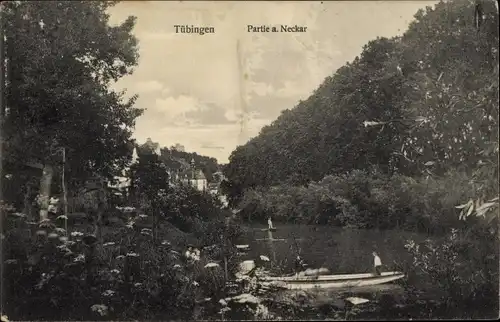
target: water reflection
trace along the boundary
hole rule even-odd
[[[409,256],[404,247],[406,239],[412,238],[417,240],[427,238],[427,236],[419,236],[415,234],[401,231],[355,230],[340,229],[335,227],[323,226],[288,225],[277,225],[277,232],[270,232],[262,226],[256,226],[248,227],[241,243],[250,245],[251,249],[245,259],[252,259],[264,254],[273,259],[273,266],[281,268],[284,273],[290,273],[293,269],[294,258],[299,253],[310,267],[326,267],[334,274],[347,274],[371,272],[373,263],[372,251],[375,250],[379,253],[386,270],[394,270],[397,263],[408,261]]]

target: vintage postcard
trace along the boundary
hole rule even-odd
[[[0,145],[1,321],[46,321],[322,320],[494,319],[499,317],[499,158],[499,18],[497,1],[490,0],[411,1],[0,1]]]

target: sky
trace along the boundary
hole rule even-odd
[[[112,24],[120,23],[131,15],[138,17],[134,33],[139,41],[139,63],[133,74],[122,79],[113,86],[118,90],[126,89],[129,96],[139,94],[136,106],[146,110],[136,123],[134,136],[141,144],[149,138],[163,146],[169,147],[178,143],[184,145],[187,151],[216,158],[221,163],[226,163],[232,151],[259,133],[260,129],[277,118],[282,110],[293,108],[301,100],[305,100],[324,80],[347,62],[351,61],[361,53],[363,45],[378,37],[390,37],[401,35],[407,28],[417,10],[433,5],[436,1],[376,1],[266,2],[206,1],[194,2],[146,1],[122,2],[110,10]],[[254,33],[246,31],[248,25],[278,26],[283,24],[306,26],[308,31],[301,33]],[[214,27],[215,33],[202,35],[175,33],[174,25]]]

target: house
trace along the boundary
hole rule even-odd
[[[191,185],[200,191],[205,191],[208,189],[207,180],[204,174],[201,170],[196,170],[194,174],[190,180]]]
[[[195,164],[193,159],[191,163],[190,169],[184,172],[182,176],[182,180],[181,181],[186,184],[188,184],[197,189],[200,191],[207,191],[208,189],[208,182],[202,170],[196,168]]]

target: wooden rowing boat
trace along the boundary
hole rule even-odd
[[[370,273],[354,274],[332,275],[306,276],[268,277],[260,277],[260,281],[265,284],[270,284],[274,286],[291,290],[310,289],[323,288],[321,289],[334,288],[343,288],[365,286],[389,283],[402,278],[406,275],[400,272],[395,271],[393,272],[382,272],[381,275],[375,275]]]

